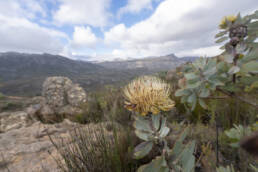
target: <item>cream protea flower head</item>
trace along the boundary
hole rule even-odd
[[[222,29],[225,29],[227,26],[227,21],[232,22],[232,23],[236,21],[237,17],[233,15],[228,16],[223,17],[223,20],[222,18],[220,25],[218,26]]]
[[[167,111],[171,110],[174,106],[174,101],[172,101],[169,97],[170,93],[170,89],[169,85],[164,82],[160,79],[156,77],[152,76],[143,76],[134,80],[124,88],[125,106],[128,110],[140,113],[141,115],[145,115],[149,113],[156,114],[160,112],[161,111]]]

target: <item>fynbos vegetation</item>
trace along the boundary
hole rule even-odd
[[[258,16],[258,10],[254,14],[243,17],[239,15],[224,17],[219,27],[223,30],[216,35],[217,43],[230,39],[222,48],[226,50],[221,56],[213,58],[201,58],[193,63],[186,64],[182,70],[184,77],[178,81],[180,89],[176,91],[175,95],[181,97],[181,102],[194,111],[198,102],[202,108],[217,114],[207,100],[212,99],[224,99],[233,98],[251,106],[257,110],[258,106],[255,101],[257,99],[249,94],[257,87],[258,62],[257,61],[258,45],[255,41],[257,37],[258,24],[257,22]],[[195,150],[195,142],[191,141],[185,145],[183,143],[186,133],[179,137],[172,148],[169,147],[166,138],[170,130],[166,125],[166,118],[161,115],[156,114],[163,110],[166,111],[173,107],[173,102],[168,98],[169,88],[164,83],[154,78],[144,77],[134,81],[125,89],[126,105],[127,108],[144,116],[136,116],[134,125],[136,136],[145,141],[136,146],[134,155],[137,159],[145,156],[152,150],[154,146],[158,146],[159,154],[151,162],[140,167],[137,171],[194,171],[195,165],[195,158],[193,154]],[[227,136],[237,142],[245,135],[251,134],[252,129],[256,130],[257,128],[246,127],[247,132],[242,126],[236,127],[226,132]],[[219,167],[216,171],[234,171],[234,167],[228,168]],[[217,132],[217,166],[218,164],[218,130]],[[231,144],[233,147],[237,144]]]
[[[105,121],[112,121],[121,126],[112,131],[111,139],[106,136],[104,132],[95,136],[85,135],[89,130],[76,132],[71,137],[73,145],[65,148],[56,145],[64,160],[62,164],[64,171],[126,171],[151,172],[191,172],[195,171],[208,172],[242,172],[257,171],[257,160],[253,157],[257,155],[257,112],[258,108],[257,99],[258,75],[258,43],[256,42],[258,34],[258,10],[254,13],[243,17],[240,14],[223,18],[219,26],[221,31],[215,36],[218,44],[227,41],[221,48],[225,51],[220,55],[210,58],[201,58],[193,62],[184,64],[175,71],[168,81],[164,81],[164,72],[160,73],[160,77],[152,76],[144,76],[136,78],[123,89],[123,100],[120,89],[109,89],[104,93],[94,95],[85,108],[84,112],[78,115],[78,121],[83,123]],[[124,131],[134,130],[134,134],[130,133],[127,137],[119,137]],[[90,121],[85,118],[84,113],[90,114]],[[127,118],[122,118],[119,114],[124,114]],[[132,113],[124,111],[123,106]]]

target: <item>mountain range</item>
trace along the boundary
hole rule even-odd
[[[192,61],[195,57],[185,58],[177,58],[174,54],[158,57],[150,57],[142,59],[123,60],[106,62],[92,63],[84,61],[72,60],[63,56],[47,54],[31,54],[12,52],[8,52],[4,53],[0,53],[0,92],[1,92],[7,95],[24,96],[31,96],[40,95],[42,84],[47,77],[52,76],[66,76],[73,80],[73,82],[79,83],[86,91],[91,91],[109,84],[120,84],[128,81],[139,75],[150,74],[161,71],[166,71],[188,61]]]
[[[157,57],[148,57],[141,59],[118,60],[114,61],[109,61],[98,63],[97,64],[106,68],[110,69],[114,69],[114,68],[119,70],[128,69],[133,69],[131,70],[143,68],[154,72],[164,71],[172,69],[186,62],[195,60],[198,57],[187,57],[179,58],[177,57],[173,54],[169,54],[169,55]]]

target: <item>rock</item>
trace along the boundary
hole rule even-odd
[[[0,113],[0,132],[6,132],[13,129],[18,129],[22,127],[27,126],[28,124],[29,118],[28,120],[28,115],[27,113],[22,111],[17,111],[19,112],[6,112]]]
[[[113,141],[113,136],[112,129],[109,128],[114,124],[110,122],[106,122],[95,124],[82,125],[72,122],[66,118],[63,122],[54,124],[44,124],[38,121],[28,126],[25,126],[18,129],[10,129],[4,133],[0,133],[0,155],[2,154],[4,157],[0,156],[0,171],[5,171],[4,166],[8,167],[9,171],[30,172],[47,171],[56,172],[60,171],[54,159],[61,157],[53,145],[49,137],[49,136],[53,139],[55,143],[62,143],[61,146],[75,146],[70,144],[77,144],[71,140],[70,136],[70,132],[74,131],[75,128],[80,129],[85,133],[85,137],[90,138],[90,145],[99,145],[98,138],[97,140],[96,135],[104,134],[105,137],[110,138],[110,141]],[[115,127],[123,127],[116,124]],[[61,149],[64,147],[58,147]]]
[[[70,119],[74,119],[74,116],[81,113],[80,105],[86,102],[86,94],[82,87],[81,88],[78,84],[74,84],[69,78],[65,77],[48,77],[43,84],[42,95],[44,97],[39,97],[34,101],[36,102],[40,101],[40,105],[37,104],[30,107],[27,110],[30,116],[35,116],[41,120],[47,122],[51,122],[60,121],[60,119],[66,117]]]
[[[38,119],[39,119],[44,122],[51,123],[55,122],[59,116],[60,115],[56,115],[53,109],[51,109],[51,107],[45,104],[43,104],[40,110],[37,114]]]
[[[59,171],[56,163],[52,157],[58,157],[57,151],[54,147],[49,138],[49,135],[54,138],[58,139],[59,137],[63,139],[69,137],[69,131],[73,129],[74,127],[78,127],[80,125],[65,119],[62,123],[54,124],[43,124],[38,121],[29,126],[21,127],[17,129],[13,128],[9,130],[4,133],[0,133],[0,152],[4,157],[0,156],[0,164],[5,164],[11,172],[12,171],[27,172],[50,171],[52,172]],[[0,165],[0,171],[5,170],[4,165]]]
[[[72,81],[69,79],[65,77],[49,77],[44,81],[43,86],[42,95],[45,99],[46,100],[46,104],[50,106],[51,108],[55,110],[60,107],[64,106],[66,104],[65,99],[66,89],[70,87],[72,87]]]
[[[67,98],[68,104],[73,105],[71,106],[79,107],[81,104],[86,102],[86,94],[83,89],[84,88],[82,88],[78,85],[77,84],[72,87],[70,87],[67,91]]]
[[[27,113],[29,118],[32,119],[34,119],[35,115],[35,114],[39,112],[41,108],[41,105],[40,104],[37,104],[29,106],[26,110],[26,114]]]
[[[76,115],[82,113],[82,110],[81,109],[70,105],[67,105],[59,109],[58,114],[61,115],[68,117],[68,118],[74,116],[72,115]]]

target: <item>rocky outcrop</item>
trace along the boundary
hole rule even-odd
[[[39,121],[32,121],[26,112],[11,112],[7,113],[3,112],[5,113],[0,113],[0,118],[1,122],[3,122],[5,130],[0,133],[0,171],[8,172],[8,170],[14,172],[41,172],[45,171],[58,172],[60,171],[56,162],[53,158],[58,159],[60,158],[60,154],[59,154],[49,138],[49,136],[53,139],[55,143],[62,143],[61,146],[70,146],[75,143],[70,140],[70,133],[76,128],[83,129],[84,133],[88,135],[86,136],[92,138],[92,144],[97,141],[95,138],[97,132],[101,133],[111,139],[113,138],[112,133],[112,128],[113,124],[106,122],[95,124],[82,125],[69,121],[71,120],[66,119],[62,122],[53,124],[44,124]],[[14,123],[18,123],[15,127]],[[64,147],[60,147],[61,149]]]
[[[74,84],[69,78],[65,77],[48,77],[43,84],[42,95],[43,96],[41,99],[40,103],[29,107],[27,110],[30,116],[36,116],[41,120],[47,122],[54,122],[65,117],[70,118],[68,119],[73,119],[75,115],[81,113],[81,111],[80,106],[84,103],[86,102],[86,94],[82,87],[81,88],[78,84]]]
[[[64,138],[67,138],[69,134],[67,133],[73,128],[79,125],[66,119],[62,123],[52,124],[43,124],[39,121],[31,123],[25,122],[23,118],[20,122],[22,125],[17,124],[16,127],[10,127],[13,126],[9,121],[12,119],[12,115],[18,116],[19,115],[26,119],[28,119],[25,112],[17,112],[9,114],[9,120],[6,114],[5,120],[2,117],[2,120],[7,127],[4,133],[0,133],[0,152],[2,155],[0,158],[0,171],[12,171],[27,172],[50,171],[58,171],[57,165],[53,158],[54,157],[58,157],[58,153],[51,142],[48,135],[55,137],[56,136]],[[18,120],[18,117],[15,119]]]

